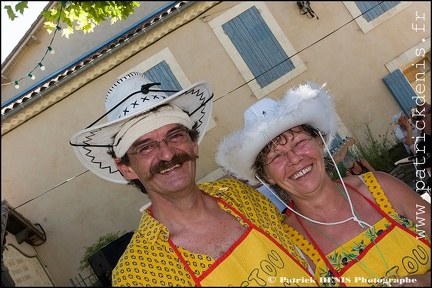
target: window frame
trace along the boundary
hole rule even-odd
[[[244,2],[236,5],[209,22],[208,23],[213,31],[241,74],[256,97],[259,99],[267,95],[278,88],[287,83],[308,69],[288,39],[283,31],[279,26],[267,7],[263,2]],[[241,14],[252,6],[256,7],[260,13],[264,21],[279,43],[284,51],[290,58],[295,67],[295,68],[283,76],[264,87],[261,87],[255,79],[253,74],[234,45],[229,38],[223,31],[222,25]]]
[[[178,82],[182,87],[184,89],[192,85],[192,84],[189,80],[181,67],[168,47],[167,47],[130,69],[118,77],[118,79],[126,75],[131,72],[141,72],[143,73],[149,70],[163,61],[167,63],[172,73],[176,78]],[[208,126],[206,131],[207,132],[216,126],[216,123],[212,116],[210,117]]]
[[[363,32],[365,34],[381,24],[394,16],[403,10],[411,5],[411,2],[403,1],[391,9],[385,12],[378,17],[369,22],[365,18],[361,16],[362,13],[354,1],[343,1],[343,3],[356,22],[359,27]]]

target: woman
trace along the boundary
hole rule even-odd
[[[331,154],[328,148],[336,131],[336,115],[331,95],[320,87],[309,83],[287,92],[283,98],[277,101],[267,98],[262,99],[244,112],[245,127],[228,136],[220,143],[216,157],[216,162],[230,173],[251,183],[261,183],[282,189],[290,196],[291,201],[288,205],[285,221],[289,235],[306,256],[315,273],[315,279],[323,286],[376,286],[402,284],[416,286],[430,286],[430,268],[431,264],[430,241],[430,205],[405,184],[392,176],[382,172],[369,172],[363,175],[342,177],[337,181],[333,181],[327,174],[324,160],[325,152]]]
[[[345,168],[346,168],[346,175],[360,175],[370,171],[375,171],[375,170],[369,163],[366,159],[362,159],[356,160],[352,157],[348,156],[344,161],[343,163]]]

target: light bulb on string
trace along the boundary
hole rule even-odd
[[[43,72],[46,68],[42,63],[42,62],[45,57],[45,56],[44,56],[37,65],[30,73],[27,74],[27,76],[33,80],[37,77],[31,73],[32,72],[39,66],[39,67]],[[26,76],[23,76],[23,77],[17,80],[15,80],[12,82],[7,83],[7,84],[8,85],[13,83],[15,84],[15,88],[18,89],[20,88],[19,81],[23,79]],[[50,52],[50,54],[55,54],[55,50],[49,45],[45,54],[46,55],[47,52]],[[59,20],[60,22],[60,15],[59,17],[58,19],[57,19],[56,31],[60,31],[62,29],[61,28],[58,24]],[[60,14],[61,15],[63,8],[64,4],[65,6],[66,1],[62,1],[62,6],[60,10]],[[56,33],[54,33],[54,34],[50,43],[50,44],[53,42],[56,35]],[[2,86],[5,85],[6,85],[6,84],[2,84]]]

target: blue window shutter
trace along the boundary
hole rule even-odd
[[[386,76],[383,80],[387,87],[390,91],[401,108],[404,113],[408,116],[410,115],[410,108],[416,106],[415,100],[411,97],[416,97],[416,93],[400,69],[399,69]]]
[[[338,147],[343,141],[340,135],[338,134],[340,133],[336,133],[336,134],[333,140],[330,144],[329,147],[330,151],[333,151],[337,149]]]
[[[363,15],[367,22],[369,22],[383,14],[387,11],[389,10],[400,3],[402,1],[354,1],[357,6]]]
[[[264,87],[286,74],[295,68],[292,62],[287,55],[263,19],[255,6],[254,6],[222,25],[222,28],[236,48],[261,87]]]
[[[167,61],[163,61],[143,73],[151,82],[162,83],[158,86],[163,90],[174,90],[179,91],[183,89],[172,72],[169,66],[166,62]],[[171,95],[176,92],[166,92],[167,95]]]

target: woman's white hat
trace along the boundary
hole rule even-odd
[[[278,100],[274,100],[269,98],[263,98],[247,109],[244,113],[244,128],[234,132],[225,138],[220,142],[216,156],[216,162],[229,173],[235,177],[248,181],[249,184],[255,184],[259,183],[255,176],[252,168],[257,156],[260,152],[271,140],[285,131],[299,125],[306,124],[318,129],[325,135],[326,142],[329,146],[335,135],[336,131],[336,114],[332,97],[328,92],[323,90],[324,86],[320,87],[313,83],[308,83],[287,91],[282,99]]]
[[[182,124],[191,129],[195,122],[200,135],[198,141],[200,142],[206,131],[211,114],[213,93],[209,85],[204,81],[200,81],[185,89],[169,96],[151,83],[142,73],[132,72],[121,78],[109,89],[105,100],[108,122],[103,124],[88,127],[72,136],[70,142],[79,160],[92,172],[102,178],[112,182],[124,184],[129,183],[119,172],[111,155],[107,154],[109,146],[113,148],[117,157],[122,157],[133,142],[143,135],[163,126],[176,123]],[[158,111],[150,110],[165,104],[173,106]],[[115,137],[119,134],[123,134],[119,137]]]

